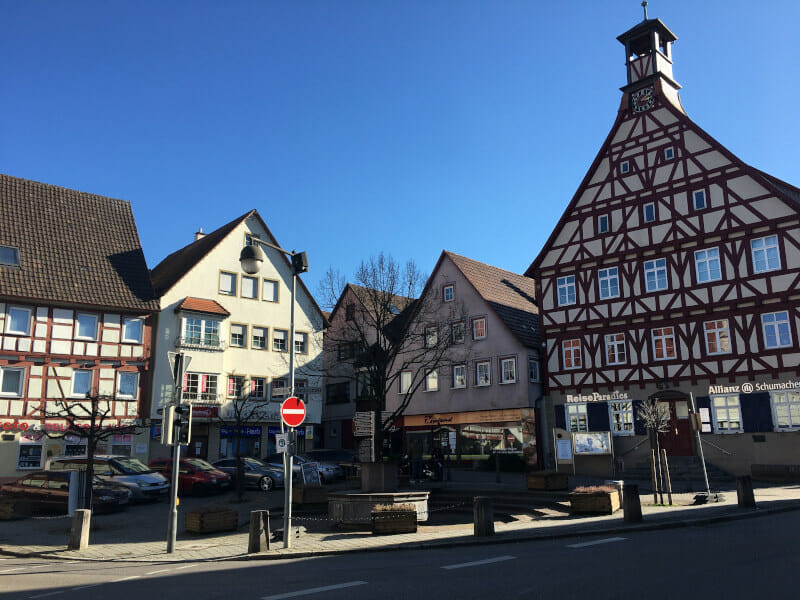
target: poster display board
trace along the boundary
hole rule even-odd
[[[572,462],[572,444],[570,439],[557,439],[557,457],[559,461]]]
[[[604,455],[612,453],[610,432],[578,432],[573,433],[574,451],[576,455]]]
[[[305,485],[314,485],[321,486],[322,484],[320,477],[317,463],[308,462],[301,465],[301,470],[303,481]]]

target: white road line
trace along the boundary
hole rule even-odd
[[[619,537],[614,537],[612,538],[602,539],[589,542],[567,545],[567,547],[572,548],[580,548],[609,543],[627,540],[627,538]]]
[[[28,598],[32,599],[41,598],[55,595],[63,593],[63,590],[57,590],[59,591],[55,591],[47,593],[31,596]]]
[[[8,569],[0,571],[0,573],[9,573],[17,571],[23,570],[28,567],[20,567],[18,568]]]
[[[507,555],[502,556],[483,560],[457,564],[443,566],[440,568],[449,570],[489,564],[509,560],[515,559],[518,557]]]
[[[91,584],[73,588],[72,587],[70,591],[75,591],[96,587],[104,584],[104,582],[98,582],[100,583]]]
[[[262,597],[262,600],[278,600],[329,591],[367,584],[369,582],[361,581],[353,581],[340,584],[314,588],[292,592]]]
[[[115,580],[112,580],[112,583],[114,583],[126,581],[141,578],[141,576],[130,576],[128,577],[127,577]]]
[[[145,573],[145,575],[152,575],[164,572],[167,572],[171,570],[172,569],[160,569],[162,570],[158,570]]]
[[[180,570],[190,568],[197,566],[196,564],[190,564],[192,565],[187,565],[179,567],[178,567],[174,570]]]

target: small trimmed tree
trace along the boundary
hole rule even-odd
[[[651,462],[651,472],[657,463],[661,467],[661,457],[660,446],[658,435],[669,431],[670,412],[666,403],[650,398],[642,403],[638,408],[636,418],[644,426],[648,433],[651,451],[655,453],[656,463]],[[661,485],[658,472],[652,471],[652,481]],[[654,488],[654,496],[656,491]]]

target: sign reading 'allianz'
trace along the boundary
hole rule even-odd
[[[604,402],[620,400],[630,400],[629,392],[623,392],[616,391],[607,394],[603,394],[596,392],[589,394],[566,394],[566,402],[569,403],[597,402]]]
[[[800,388],[800,381],[788,381],[784,382],[746,382],[740,385],[716,386],[709,386],[709,395],[724,394],[735,394],[742,393],[747,394],[764,391],[785,390],[791,390]]]

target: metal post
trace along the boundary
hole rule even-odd
[[[700,456],[707,496],[710,500],[710,489],[704,456],[700,432],[702,425],[701,419],[697,416],[695,416],[696,423],[695,430],[697,446]],[[694,397],[692,392],[690,392],[690,396],[692,404],[692,409],[695,415],[699,415]]]
[[[180,450],[180,445],[175,437],[173,437],[173,455],[172,472],[170,492],[171,501],[170,516],[168,523],[167,553],[173,553],[175,549],[177,526],[177,506],[178,486],[179,472]],[[173,426],[173,436],[175,435]]]
[[[292,491],[292,479],[293,457],[291,453],[287,452],[284,456],[284,524],[283,548],[291,548],[291,513]],[[290,317],[289,363],[290,377],[290,396],[294,396],[295,386],[295,300],[297,274],[293,264],[292,287]],[[295,442],[294,428],[289,428],[289,449],[293,448],[292,444]]]

